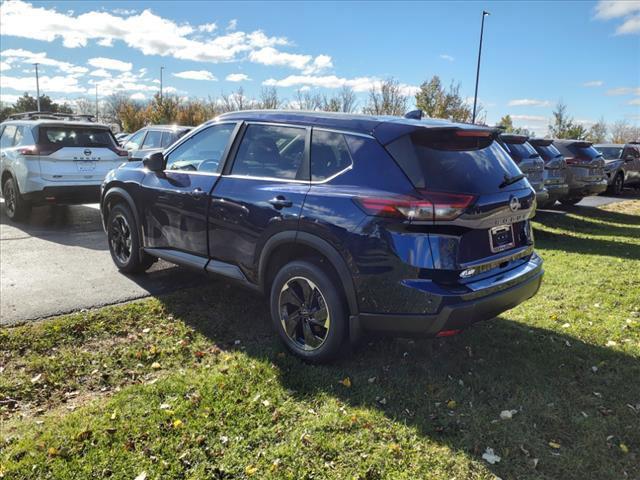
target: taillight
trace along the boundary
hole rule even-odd
[[[18,153],[21,155],[26,156],[39,155],[38,149],[35,145],[31,145],[29,146],[25,146],[18,149]]]
[[[114,147],[108,147],[119,156],[122,157],[128,157],[128,151],[120,148],[118,147],[112,146]]]
[[[419,190],[421,198],[401,197],[380,198],[376,197],[360,197],[355,200],[361,208],[370,215],[422,221],[429,220],[451,220],[458,217],[473,201],[475,197],[471,195]]]

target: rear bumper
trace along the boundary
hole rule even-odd
[[[596,195],[603,192],[607,189],[607,179],[603,178],[602,180],[595,182],[586,182],[576,181],[572,183],[569,187],[569,196],[574,197],[582,196]]]
[[[23,194],[24,199],[29,202],[36,205],[41,204],[71,204],[94,203],[99,202],[100,198],[100,185],[78,185],[76,186],[59,186],[45,187],[41,190]]]
[[[365,331],[402,335],[434,336],[444,330],[462,330],[479,321],[490,319],[534,296],[540,287],[544,272],[542,259],[534,254],[527,263],[501,275],[469,284],[469,292],[461,294],[444,295],[439,313],[433,314],[390,314],[360,313],[359,318],[360,328]]]
[[[549,193],[547,189],[546,188],[535,192],[537,193],[536,194],[536,202],[539,204],[545,202],[549,199]]]

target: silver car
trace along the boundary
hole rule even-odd
[[[605,173],[607,178],[609,194],[618,195],[622,193],[624,186],[640,186],[640,144],[636,143],[630,143],[626,144],[598,144],[593,146],[602,153],[605,163]]]
[[[538,152],[545,163],[544,180],[545,187],[548,191],[549,195],[549,199],[545,202],[539,203],[538,206],[542,208],[548,208],[552,206],[559,200],[567,196],[569,192],[569,186],[567,182],[567,168],[565,159],[558,149],[554,147],[552,139],[533,138],[528,141],[534,149]]]
[[[173,125],[150,125],[137,131],[129,136],[122,144],[124,149],[129,151],[129,161],[137,161],[141,160],[147,155],[154,152],[162,151],[175,142],[192,129],[192,127]]]
[[[544,171],[544,161],[536,150],[528,143],[529,136],[504,133],[499,135],[499,142],[507,151],[523,173],[535,191],[538,205],[545,204],[549,198],[549,192],[545,186]]]
[[[607,182],[604,171],[604,160],[601,153],[593,147],[592,142],[582,140],[560,139],[554,139],[553,144],[564,157],[568,168],[567,181],[569,188],[569,192],[567,196],[559,200],[562,205],[574,205],[587,196],[596,195],[605,191],[607,187]]]
[[[16,221],[25,217],[33,205],[56,203],[87,203],[98,202],[100,197],[100,187],[107,173],[127,160],[127,152],[120,149],[109,127],[83,119],[79,121],[68,115],[33,112],[11,115],[8,120],[0,124],[0,189],[5,201],[5,210],[8,217]]]

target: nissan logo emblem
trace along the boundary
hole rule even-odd
[[[520,202],[518,198],[514,196],[511,196],[509,203],[509,208],[510,206],[511,211],[517,211],[521,206]]]
[[[90,149],[85,149],[83,152],[85,156],[91,156],[92,152]]]

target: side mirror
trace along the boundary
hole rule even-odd
[[[164,166],[165,162],[164,160],[164,156],[162,152],[155,152],[148,155],[143,158],[143,163],[144,167],[151,171],[156,172],[160,172],[164,170]]]

